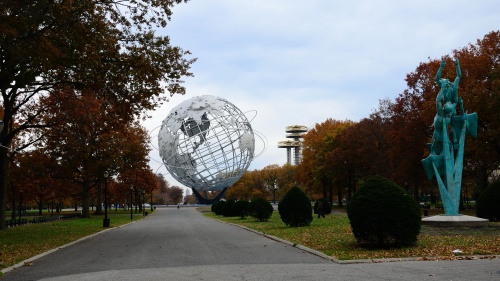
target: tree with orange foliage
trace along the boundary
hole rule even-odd
[[[277,184],[277,199],[280,201],[290,189],[297,185],[296,168],[296,166],[287,163],[280,167],[278,171]]]
[[[101,186],[105,171],[111,175],[115,175],[119,172],[133,169],[140,170],[147,167],[148,143],[148,133],[136,124],[131,124],[120,119],[119,110],[92,92],[88,92],[84,95],[77,95],[71,91],[60,91],[57,98],[53,96],[42,100],[49,110],[44,117],[56,125],[44,130],[44,142],[45,148],[52,156],[56,158],[59,166],[58,171],[58,177],[79,183],[82,191],[82,217],[90,216],[89,210],[90,206],[90,192],[93,187],[98,186],[97,203],[98,211],[101,207]]]
[[[38,214],[42,216],[42,211],[44,207],[44,204],[53,198],[55,194],[55,189],[52,188],[57,180],[53,177],[54,161],[50,156],[40,150],[34,150],[26,153],[22,153],[18,155],[19,167],[19,171],[18,175],[23,175],[14,179],[24,191],[25,196],[31,198],[35,201],[38,208]]]
[[[252,189],[253,185],[252,178],[252,172],[250,171],[246,171],[234,184],[229,187],[224,196],[226,198],[236,199],[241,200],[247,200],[247,201],[252,199]]]
[[[275,203],[276,201],[276,195],[278,188],[278,179],[280,171],[280,166],[276,164],[272,164],[265,167],[260,171],[261,177],[263,181],[264,186],[271,192],[272,196],[272,202]]]
[[[336,178],[334,174],[338,171],[333,170],[328,160],[328,155],[338,147],[339,143],[339,137],[343,131],[354,124],[353,122],[348,120],[344,121],[340,121],[328,118],[324,123],[316,124],[314,128],[310,130],[304,135],[303,148],[303,157],[302,161],[297,167],[297,179],[306,187],[306,191],[309,197],[319,198],[327,198],[333,201],[335,182]],[[337,186],[338,190],[341,187]]]
[[[352,194],[356,192],[356,188],[359,180],[375,175],[389,175],[387,154],[388,150],[388,146],[386,138],[387,130],[387,125],[378,114],[373,114],[368,118],[362,119],[360,122],[353,124],[342,131],[338,138],[338,146],[332,151],[328,152],[326,156],[329,168],[335,179],[334,181],[339,188],[337,188],[337,196],[341,205],[342,199],[342,190],[341,186],[346,186],[347,195],[347,200],[351,199]]]
[[[182,203],[183,196],[184,190],[181,188],[177,186],[173,186],[167,189],[168,204],[178,204]]]
[[[163,205],[163,204],[167,204],[167,192],[169,187],[170,189],[170,184],[165,178],[163,174],[156,174],[157,179],[159,183],[159,188],[157,191],[156,195],[154,195],[154,198],[157,203]]]
[[[263,179],[261,170],[254,170],[252,171],[246,171],[239,180],[228,189],[224,197],[229,199],[246,200],[250,200],[259,197],[266,198],[271,194],[267,188]]]
[[[157,176],[153,173],[151,169],[145,168],[139,168],[137,169],[133,168],[128,170],[121,172],[117,178],[118,183],[117,192],[120,192],[125,197],[130,194],[131,191],[134,194],[135,202],[131,202],[140,207],[138,211],[143,212],[142,203],[150,199],[154,191],[160,189],[160,183],[158,180]]]

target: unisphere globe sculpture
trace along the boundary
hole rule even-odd
[[[255,141],[254,133],[250,124],[246,117],[236,106],[224,99],[213,96],[205,95],[192,98],[181,103],[173,109],[163,121],[158,138],[160,156],[168,171],[176,180],[192,189],[198,200],[203,201],[200,194],[207,191],[222,191],[216,200],[220,199],[227,188],[237,181],[247,169],[254,157]]]

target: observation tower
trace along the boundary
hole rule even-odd
[[[292,140],[278,141],[278,148],[287,148],[287,163],[292,165],[292,148],[294,151],[294,166],[301,162],[300,144],[304,134],[308,131],[307,127],[302,125],[294,125],[286,127],[286,137]]]

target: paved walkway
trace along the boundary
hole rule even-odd
[[[146,219],[118,228],[114,228],[36,259],[31,266],[24,266],[6,273],[0,280],[118,280],[122,281],[137,280],[327,280],[500,280],[500,260],[448,261],[437,261],[427,262],[421,261],[360,264],[337,264],[290,245],[278,242],[235,226],[214,221],[203,216],[192,208],[166,208],[158,210]]]

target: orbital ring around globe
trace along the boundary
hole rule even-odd
[[[194,97],[175,106],[163,121],[158,136],[159,150],[163,163],[174,179],[198,192],[213,191],[223,191],[233,184],[245,173],[255,156],[255,134],[264,142],[264,149],[259,155],[263,153],[266,145],[263,136],[255,132],[245,114],[233,104],[223,98],[207,95]]]

